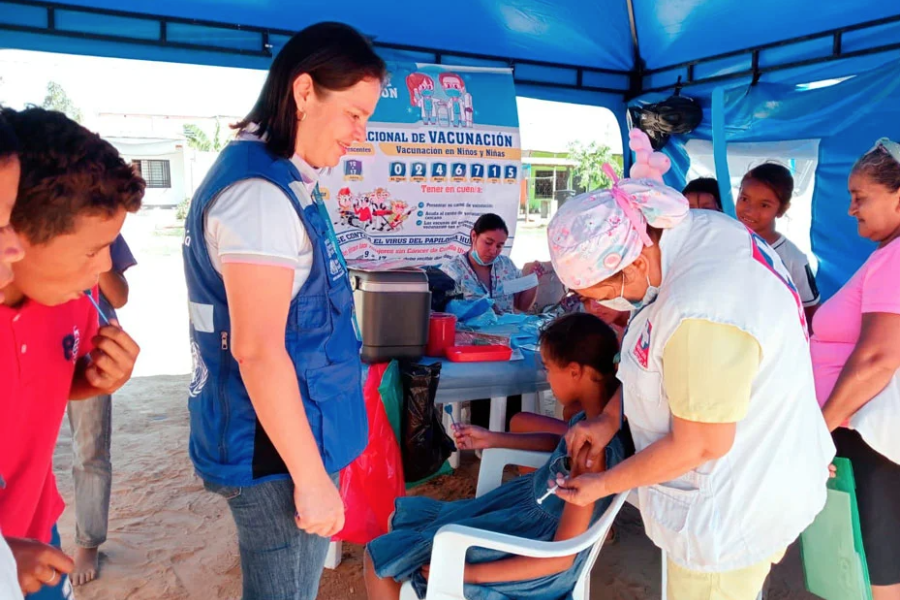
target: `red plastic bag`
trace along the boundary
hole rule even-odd
[[[388,531],[388,520],[394,509],[395,498],[405,496],[405,485],[400,448],[386,413],[378,388],[389,363],[370,365],[363,391],[366,405],[369,425],[369,438],[367,447],[362,454],[340,473],[340,491],[345,507],[345,527],[332,539],[360,544],[365,544]]]

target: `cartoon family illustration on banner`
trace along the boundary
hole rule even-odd
[[[407,202],[399,199],[392,199],[390,193],[387,189],[379,187],[373,191],[353,194],[348,187],[341,188],[337,195],[339,214],[339,224],[367,231],[372,230],[381,232],[402,230],[404,222],[408,219],[412,211]]]
[[[473,128],[474,107],[472,96],[467,92],[464,80],[460,75],[452,72],[443,72],[438,75],[438,80],[446,99],[435,98],[435,82],[433,76],[417,71],[408,75],[406,81],[410,96],[410,104],[420,109],[422,123],[426,125],[435,125],[444,127],[465,128]]]
[[[434,264],[451,259],[465,249],[473,221],[488,211],[500,215],[507,223],[513,240],[521,190],[521,157],[515,89],[511,69],[480,67],[456,67],[399,61],[388,64],[393,79],[385,84],[380,101],[368,124],[366,139],[351,147],[337,168],[327,170],[320,175],[320,185],[338,243],[347,260],[401,260],[419,264]],[[477,113],[473,97],[480,99]]]

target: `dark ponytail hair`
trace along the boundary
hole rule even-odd
[[[574,363],[592,368],[603,376],[609,376],[615,373],[615,365],[619,351],[619,344],[616,334],[603,320],[589,313],[570,313],[559,317],[544,328],[540,336],[541,351],[557,365],[564,366]]]
[[[294,35],[284,46],[273,61],[257,102],[247,117],[235,125],[234,129],[245,130],[252,122],[260,126],[256,133],[266,139],[267,148],[275,155],[287,158],[293,155],[298,124],[296,103],[293,94],[293,83],[302,73],[310,74],[317,94],[345,90],[367,78],[383,81],[386,76],[386,64],[376,53],[369,41],[350,25],[334,22],[322,22],[308,27]]]
[[[793,194],[794,186],[794,180],[789,170],[785,167],[777,163],[769,162],[758,166],[752,169],[743,177],[741,185],[750,180],[756,181],[770,188],[776,196],[782,209],[784,209],[790,202]]]
[[[482,215],[478,218],[473,226],[473,230],[476,236],[488,231],[503,230],[508,236],[509,232],[507,226],[501,217],[493,213],[487,213]]]

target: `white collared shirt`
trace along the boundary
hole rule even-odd
[[[804,307],[810,307],[818,305],[820,301],[820,295],[807,256],[792,242],[782,235],[772,246],[772,247],[784,262],[799,293]]]
[[[296,296],[308,278],[313,262],[313,249],[303,223],[289,199],[279,187],[264,179],[254,178],[241,181],[225,189],[210,205],[205,218],[205,240],[210,258],[216,271],[220,273],[222,263],[253,264],[294,268],[292,298]],[[303,207],[312,202],[312,194],[318,182],[318,171],[296,154],[290,159],[300,172],[303,184],[294,188]],[[239,134],[238,141],[261,142],[260,138],[252,133],[252,129]]]

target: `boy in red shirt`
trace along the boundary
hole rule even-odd
[[[99,327],[97,312],[84,290],[95,289],[101,273],[110,270],[109,246],[118,235],[127,213],[139,209],[145,184],[109,144],[60,113],[32,108],[19,112],[4,108],[0,114],[19,139],[20,184],[10,220],[24,248],[24,258],[12,265],[14,280],[4,288],[0,317],[0,469],[7,486],[0,493],[0,529],[9,542],[21,570],[33,560],[29,549],[11,538],[31,538],[46,543],[60,544],[55,525],[64,508],[52,470],[52,456],[67,402],[116,392],[130,377],[139,350],[136,343],[114,323]],[[65,577],[48,565],[41,572],[42,591],[26,597],[35,600],[71,598],[71,589]]]
[[[10,223],[10,219],[17,193],[20,170],[18,155],[19,146],[18,141],[11,127],[0,117],[0,303],[3,299],[3,288],[11,282],[13,277],[12,264],[21,259],[23,254],[21,244]],[[22,600],[22,587],[16,562],[0,530],[0,598],[14,600]],[[56,567],[64,571],[71,569],[71,563],[59,552],[45,545],[43,548],[63,562]],[[31,580],[23,584],[40,587],[35,577],[31,576]],[[6,485],[0,472],[0,494]]]

